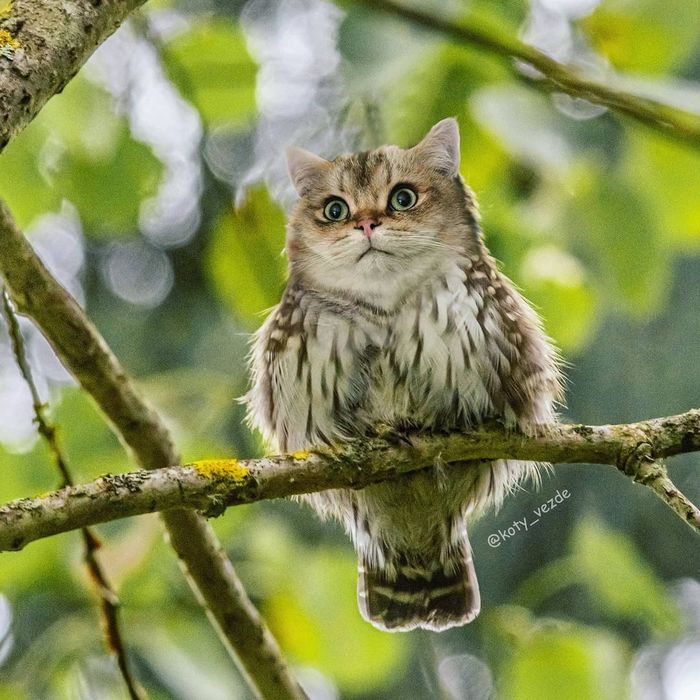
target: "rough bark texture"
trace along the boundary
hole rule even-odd
[[[690,526],[700,533],[700,511],[671,482],[658,460],[685,452],[700,451],[700,410],[692,410],[684,414],[630,424],[597,426],[575,425],[556,425],[537,436],[527,436],[493,428],[462,434],[412,436],[410,446],[376,438],[345,443],[334,448],[252,460],[226,460],[199,462],[191,465],[102,477],[91,483],[61,490],[40,498],[18,500],[0,508],[0,550],[19,549],[34,540],[92,524],[154,511],[183,507],[197,508],[209,515],[218,515],[228,506],[335,488],[359,488],[433,465],[472,460],[504,458],[572,463],[612,464],[636,481],[649,487]]]
[[[61,91],[98,46],[118,27],[131,11],[144,4],[145,0],[14,0],[9,10],[0,15],[0,152],[14,135],[30,122],[48,100],[55,94]]]
[[[60,286],[43,265],[15,224],[7,207],[0,200],[0,270],[20,311],[33,318],[63,362],[111,421],[116,432],[133,453],[139,464],[146,469],[158,469],[180,462],[166,428],[136,390],[101,336],[72,297]],[[228,648],[232,650],[253,688],[266,698],[303,698],[303,693],[290,675],[276,642],[246,594],[231,564],[206,521],[194,512],[178,509],[163,514],[171,544],[177,553],[194,588]]]

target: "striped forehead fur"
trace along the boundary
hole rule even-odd
[[[314,214],[318,216],[323,205],[333,196],[348,198],[352,204],[371,202],[376,213],[384,212],[388,204],[387,199],[392,189],[400,184],[413,185],[426,193],[426,208],[434,207],[434,214],[441,215],[443,225],[460,223],[467,224],[476,235],[478,231],[478,210],[475,198],[460,176],[447,177],[422,163],[416,153],[393,146],[385,146],[376,150],[338,156],[334,160],[327,162],[328,167],[318,171],[293,210],[290,219],[290,228],[302,227],[310,223],[307,218]]]

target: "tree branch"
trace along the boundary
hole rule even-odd
[[[116,592],[99,560],[97,553],[101,546],[99,538],[89,528],[85,527],[80,530],[84,546],[84,561],[96,595],[100,603],[99,610],[107,651],[114,656],[129,696],[133,700],[145,700],[148,694],[133,674],[121,628],[119,610],[120,602]],[[60,475],[63,488],[74,486],[74,482],[67,460],[59,443],[56,428],[49,420],[46,414],[46,405],[41,400],[27,356],[25,343],[13,304],[4,284],[0,284],[3,313],[7,324],[10,340],[17,366],[31,394],[36,425],[38,432],[45,441]]]
[[[98,46],[113,32],[134,9],[144,4],[144,0],[14,0],[8,9],[0,14],[0,152],[15,135],[30,122],[53,95],[61,91]]]
[[[696,409],[683,414],[630,424],[596,426],[555,424],[534,437],[487,426],[473,432],[444,435],[412,435],[410,447],[382,437],[351,441],[331,448],[252,460],[214,460],[156,470],[104,476],[90,483],[61,490],[39,498],[18,500],[0,507],[0,551],[20,549],[31,541],[88,525],[151,512],[185,507],[200,509],[208,515],[218,515],[230,506],[336,488],[360,488],[435,465],[456,463],[448,468],[471,469],[464,461],[510,459],[613,465],[637,482],[646,485],[695,530],[700,533],[700,510],[674,486],[659,462],[662,458],[700,450],[700,410]]]
[[[541,75],[533,76],[524,74],[513,61],[508,61],[507,66],[518,79],[529,78],[532,85],[545,92],[562,92],[608,108],[675,139],[700,149],[700,116],[650,99],[621,91],[608,84],[588,78],[581,71],[558,62],[539,50],[513,37],[507,36],[474,20],[456,23],[432,14],[404,6],[392,0],[354,0],[355,3],[387,14],[405,19],[416,25],[441,34],[459,43],[476,46],[502,58],[521,61],[535,68]]]
[[[162,467],[178,461],[168,433],[160,421],[139,396],[100,335],[94,329],[73,299],[61,288],[41,264],[16,227],[6,207],[0,201],[0,274],[4,274],[19,308],[33,316],[59,356],[110,419],[119,436],[131,448],[140,464],[148,469]],[[92,53],[143,0],[15,0],[0,14],[0,151],[36,115],[49,98],[64,87]],[[277,698],[301,698],[305,696],[289,673],[276,642],[243,590],[232,566],[207,523],[192,512],[173,511],[164,515],[171,543],[183,563],[188,576],[208,614],[255,693]]]
[[[178,463],[179,459],[167,430],[159,418],[141,397],[101,336],[75,301],[48,272],[17,227],[7,207],[0,200],[0,270],[20,311],[32,317],[61,359],[110,420],[115,431],[130,448],[140,465],[147,469],[157,469]],[[275,640],[244,590],[231,564],[206,521],[193,512],[175,508],[163,514],[168,530],[170,543],[180,558],[192,585],[227,647],[251,685],[262,697],[298,699],[305,696],[291,676]]]

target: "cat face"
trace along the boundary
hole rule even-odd
[[[290,149],[287,156],[290,176],[300,196],[288,223],[287,249],[292,275],[325,292],[336,290],[384,306],[401,297],[430,275],[437,273],[461,255],[470,254],[477,244],[476,210],[472,196],[459,177],[459,136],[455,119],[440,121],[416,147],[404,150],[390,145],[370,152],[341,156],[330,162],[300,149]]]

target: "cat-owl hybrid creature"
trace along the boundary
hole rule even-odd
[[[499,271],[482,242],[474,196],[459,176],[459,131],[454,118],[440,121],[417,146],[406,150],[393,146],[327,160],[295,147],[288,151],[288,170],[299,197],[286,229],[290,277],[281,301],[256,335],[252,358],[252,387],[247,397],[249,419],[280,451],[288,452],[365,435],[381,424],[405,429],[464,430],[492,417],[527,432],[555,419],[553,405],[562,390],[555,354],[534,311]],[[378,628],[393,631],[420,627],[437,631],[470,622],[480,611],[480,596],[464,519],[488,505],[497,505],[524,475],[536,475],[535,464],[500,460],[424,471],[359,490],[332,490],[306,497],[319,514],[338,518],[351,536],[359,556],[358,603],[363,616]]]

